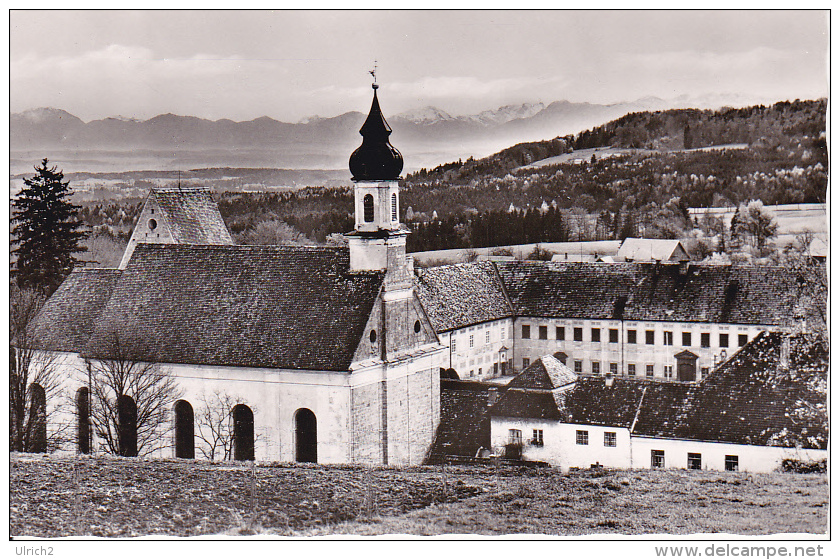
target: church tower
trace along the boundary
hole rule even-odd
[[[398,183],[403,166],[403,158],[399,151],[389,143],[391,129],[382,114],[377,95],[378,84],[374,83],[372,105],[368,116],[360,130],[363,140],[361,146],[354,151],[349,160],[349,165],[354,183],[355,203],[355,229],[349,235],[350,269],[355,271],[370,270],[386,270],[385,290],[411,288],[411,267],[406,258],[406,239],[410,231],[401,224],[399,218],[399,187]]]

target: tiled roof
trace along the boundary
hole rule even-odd
[[[633,427],[633,434],[654,437],[685,437],[684,422],[690,397],[697,387],[693,384],[658,382],[650,382],[645,385],[644,392],[638,414]]]
[[[93,331],[97,320],[121,275],[121,271],[116,269],[86,269],[82,268],[73,271],[47,301],[35,321],[35,335],[40,347],[46,350],[69,352],[81,352]]]
[[[103,356],[109,354],[114,334],[121,340],[129,340],[150,355],[146,359],[167,363],[197,364],[344,371],[348,369],[383,281],[383,273],[349,273],[349,254],[346,248],[259,246],[140,244],[118,283],[85,350],[87,356]]]
[[[491,262],[482,261],[478,262],[441,266],[424,269],[417,277],[417,292],[422,304],[437,332],[442,332],[484,322],[510,317],[512,313],[499,278]]]
[[[175,243],[186,244],[211,244],[232,245],[233,241],[216,204],[208,188],[174,188],[159,189],[155,188],[152,193],[165,217]]]
[[[576,374],[558,359],[551,355],[547,355],[540,358],[526,368],[507,384],[508,388],[546,389],[551,390],[560,388],[575,382],[577,378]]]
[[[501,262],[496,265],[516,315],[533,317],[594,318],[610,318],[615,314],[617,298],[629,296],[638,275],[638,265],[622,264],[588,263]]]
[[[569,423],[612,426],[630,428],[636,415],[636,411],[641,401],[644,385],[630,379],[620,378],[614,379],[612,386],[607,386],[603,376],[581,376],[575,386],[573,390],[567,392],[562,412]]]
[[[552,392],[547,390],[527,390],[516,388],[507,388],[490,410],[490,415],[496,417],[545,419],[550,420],[558,420],[562,417]]]
[[[674,257],[676,261],[681,257],[688,257],[679,240],[665,239],[653,239],[627,238],[622,243],[616,255],[617,260],[621,261],[625,260],[638,262],[645,261],[666,261]]]
[[[682,270],[680,264],[624,263],[569,263],[495,262],[517,316],[600,319],[623,318],[627,320],[702,322],[741,324],[780,325],[789,322],[801,290],[796,273],[782,267],[766,266],[702,265],[693,264]]]

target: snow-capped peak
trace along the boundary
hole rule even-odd
[[[431,124],[443,121],[452,120],[453,117],[444,111],[435,107],[427,106],[426,107],[419,109],[398,114],[396,117],[418,124]]]

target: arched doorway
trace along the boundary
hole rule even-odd
[[[310,409],[300,409],[295,413],[296,437],[296,462],[304,462],[317,463],[317,420],[315,415]]]
[[[241,461],[254,461],[254,418],[253,413],[247,405],[242,404],[238,404],[232,408],[233,428],[234,452],[234,460]]]
[[[82,387],[76,391],[77,432],[77,440],[79,453],[84,454],[89,454],[91,441],[90,416],[90,408],[89,391],[87,387]]]
[[[119,435],[119,455],[127,457],[134,457],[138,455],[137,436],[137,408],[134,399],[126,395],[120,395],[117,400],[118,433]]]
[[[46,403],[46,396],[45,389],[37,383],[32,383],[29,388],[30,394],[30,408],[29,419],[30,429],[28,430],[29,440],[27,447],[27,451],[35,453],[46,453],[47,449]]]
[[[175,404],[174,408],[175,420],[175,457],[180,458],[195,459],[194,431],[194,414],[193,409],[189,402],[182,400],[178,400]]]

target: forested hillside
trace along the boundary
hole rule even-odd
[[[410,251],[476,247],[570,240],[619,239],[630,236],[679,237],[694,227],[688,215],[688,207],[736,206],[754,199],[776,204],[826,201],[828,168],[825,129],[826,100],[818,100],[714,111],[686,110],[634,113],[574,136],[516,145],[486,158],[454,162],[408,175],[402,185],[401,218],[415,231],[408,241]],[[351,187],[309,188],[294,192],[270,193],[219,193],[220,210],[233,234],[242,242],[258,242],[280,238],[295,242],[325,242],[332,233],[347,233],[353,226]],[[640,150],[607,157],[576,158],[568,163],[522,168],[539,160],[599,146]],[[105,213],[104,208],[84,214],[97,226]],[[136,208],[125,208],[120,220],[132,219]],[[730,144],[741,145],[730,149],[702,149]]]

